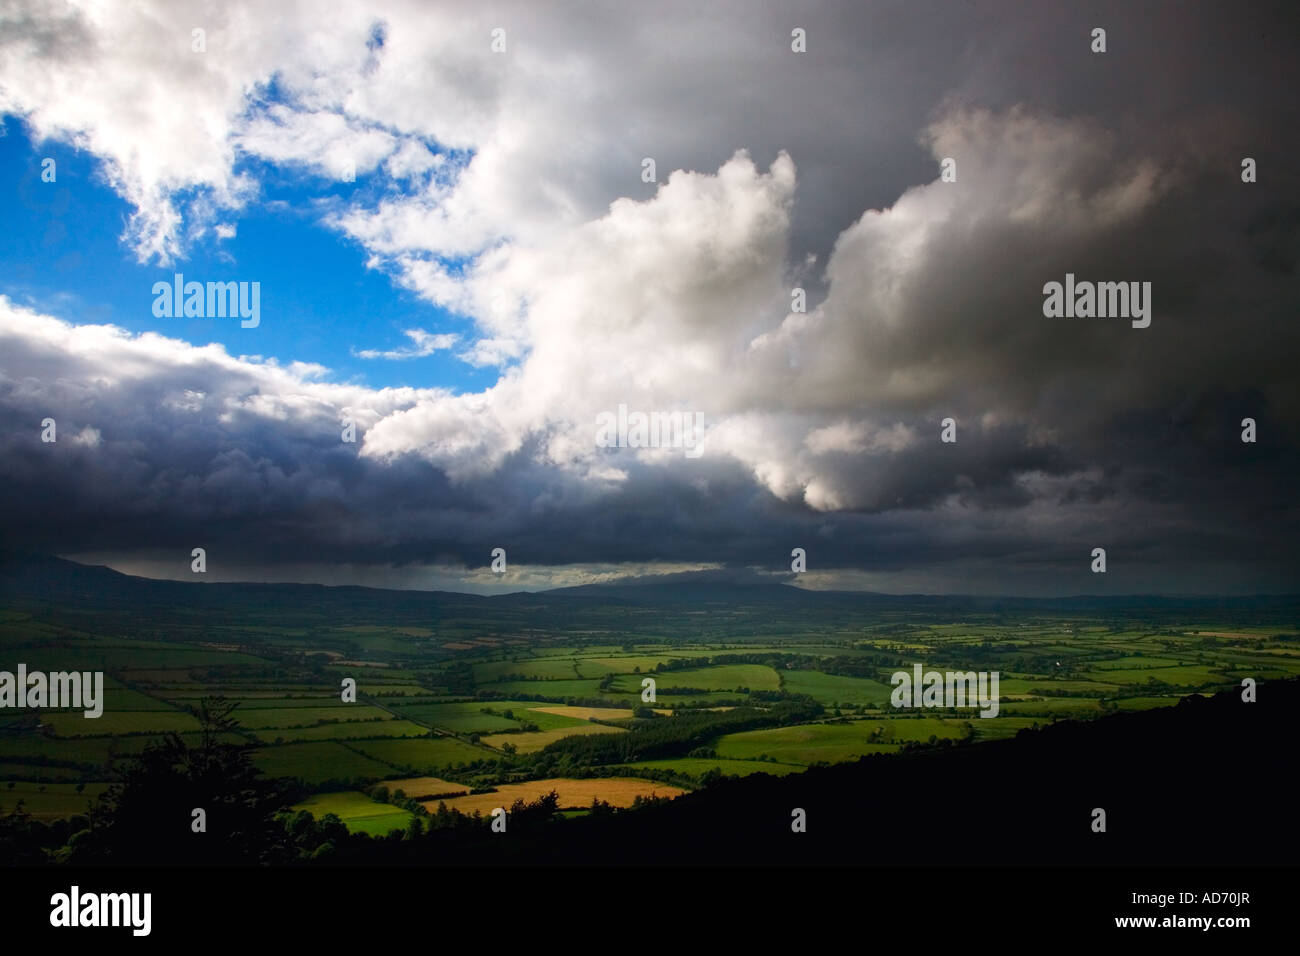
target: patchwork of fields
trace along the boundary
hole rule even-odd
[[[33,669],[102,669],[106,672],[104,716],[88,720],[78,711],[5,711],[0,718],[0,814],[21,807],[41,820],[82,814],[134,756],[169,733],[194,747],[202,741],[196,708],[202,699],[220,695],[235,703],[236,728],[216,739],[245,748],[264,775],[293,781],[307,795],[293,806],[319,817],[332,814],[351,830],[382,836],[439,804],[472,814],[558,791],[563,810],[585,811],[595,799],[623,808],[639,797],[676,797],[719,776],[798,773],[810,766],[899,753],[907,748],[961,746],[1006,737],[1058,720],[1096,719],[1110,712],[1172,705],[1187,695],[1300,674],[1300,644],[1294,631],[1278,625],[1249,625],[1229,619],[1152,624],[1085,617],[993,616],[927,624],[916,615],[830,621],[818,629],[709,638],[558,630],[539,638],[484,636],[474,624],[271,623],[201,641],[118,637],[51,624],[30,613],[0,610],[0,639],[10,667],[19,659]],[[891,707],[891,674],[913,667],[1000,672],[999,716],[983,719],[975,708],[921,712]],[[344,679],[356,680],[356,701],[343,702]]]

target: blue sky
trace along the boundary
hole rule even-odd
[[[17,188],[0,192],[0,292],[16,302],[75,323],[110,323],[134,332],[153,331],[201,345],[217,341],[233,354],[320,363],[331,370],[329,380],[358,382],[374,387],[396,386],[441,387],[459,391],[480,391],[496,382],[498,370],[474,367],[455,358],[455,350],[402,360],[357,358],[355,350],[391,350],[411,345],[403,329],[460,333],[462,345],[472,336],[472,323],[399,288],[384,271],[365,268],[365,253],[358,244],[321,224],[321,200],[367,188],[367,176],[359,173],[355,184],[335,183],[299,170],[276,168],[259,162],[246,165],[260,184],[259,198],[230,219],[238,227],[234,238],[219,240],[211,234],[189,245],[172,267],[138,263],[133,250],[120,240],[132,207],[107,185],[95,158],[59,142],[33,143],[22,121],[9,116],[0,139],[0,177]],[[152,314],[152,283],[170,279],[177,272],[197,281],[260,281],[262,322],[256,329],[242,329],[238,320],[157,318]],[[46,156],[56,160],[57,182],[42,182],[40,165]]]

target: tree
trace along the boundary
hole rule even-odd
[[[90,828],[77,843],[69,863],[226,864],[280,862],[289,855],[288,832],[276,816],[290,803],[282,784],[262,778],[245,746],[226,739],[239,725],[231,714],[237,705],[221,697],[201,699],[195,714],[200,723],[199,743],[191,747],[176,733],[167,734],[161,743],[150,745],[122,771],[121,780],[105,792],[90,813]],[[206,832],[193,832],[194,809],[205,811]]]
[[[559,796],[554,789],[530,803],[526,803],[521,799],[517,799],[508,810],[511,829],[517,831],[531,829],[542,825],[551,820],[558,811]]]

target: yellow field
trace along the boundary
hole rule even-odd
[[[627,719],[633,717],[633,711],[629,709],[554,705],[555,706],[533,707],[528,709],[551,714],[587,720],[595,718],[605,720]]]
[[[506,743],[514,744],[520,754],[534,753],[552,742],[568,736],[601,733],[624,733],[624,729],[598,724],[589,724],[547,731],[497,734],[480,737],[481,742],[491,747],[499,748]]]
[[[583,779],[553,778],[517,784],[502,785],[493,793],[469,795],[440,801],[430,801],[423,804],[430,812],[436,812],[439,802],[444,802],[449,807],[471,815],[476,809],[486,816],[498,807],[508,809],[518,798],[530,803],[554,789],[558,794],[561,809],[588,808],[596,797],[616,807],[629,807],[637,795],[645,797],[654,796],[674,798],[684,793],[683,789],[656,782],[637,778],[615,777]]]
[[[435,777],[418,777],[387,780],[381,781],[379,785],[386,787],[391,793],[399,789],[403,791],[409,799],[436,794],[458,793],[467,794],[470,788],[466,785],[456,783]]]

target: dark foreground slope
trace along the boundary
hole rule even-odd
[[[783,778],[756,776],[725,782],[660,806],[614,816],[552,823],[534,832],[510,832],[445,843],[351,845],[337,862],[662,864],[834,864],[888,866],[964,864],[1294,864],[1300,854],[1294,795],[1297,715],[1300,711],[1300,681],[1261,685],[1257,703],[1243,703],[1235,690],[1210,698],[1190,697],[1174,707],[1022,732],[1013,739],[946,750],[868,759]],[[807,811],[807,833],[791,832],[792,809]],[[1106,810],[1106,833],[1092,832],[1093,808]]]

